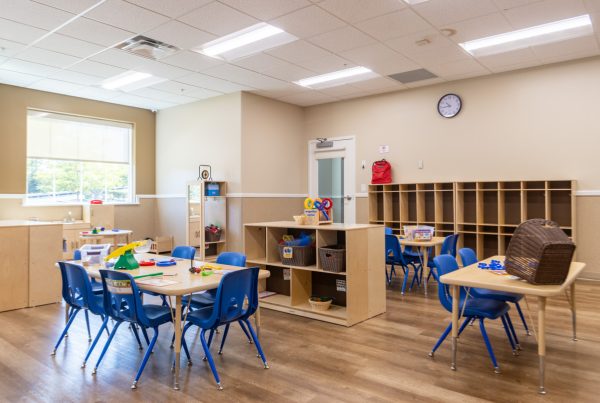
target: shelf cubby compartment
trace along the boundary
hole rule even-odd
[[[517,181],[509,181],[507,182],[500,182],[499,185],[500,189],[503,190],[520,190],[521,188],[521,182]]]
[[[479,182],[478,184],[478,188],[481,190],[487,191],[496,190],[498,189],[498,182]]]
[[[478,233],[486,234],[490,234],[497,235],[500,228],[496,225],[480,225],[476,228]]]
[[[316,245],[317,249],[317,271],[323,270],[320,259],[319,248],[336,245],[345,247],[346,243],[345,236],[346,235],[344,231],[331,230],[323,229],[319,229],[317,236],[317,241]]]
[[[570,227],[572,224],[572,197],[571,190],[551,190],[548,197],[549,209],[549,219],[558,223],[559,226],[564,227]]]
[[[439,223],[454,223],[454,196],[453,192],[451,192],[440,190],[442,191],[436,191],[435,198],[435,221]]]
[[[480,198],[483,205],[483,215],[482,220],[484,224],[498,224],[499,203],[497,191],[481,191]]]
[[[501,255],[505,255],[510,242],[512,238],[512,236],[504,235],[502,235],[498,237],[498,254]]]
[[[400,192],[390,192],[384,194],[384,221],[391,222],[400,222]]]
[[[546,218],[545,191],[541,190],[529,190],[524,193],[524,197],[523,204],[525,208],[525,215],[526,219],[542,218]]]
[[[499,249],[498,235],[489,235],[485,234],[480,237],[482,241],[482,254],[481,258],[483,259],[488,258],[492,256],[498,255]]]
[[[501,226],[499,232],[501,235],[505,235],[512,236],[514,233],[517,227],[515,226]]]
[[[368,188],[368,191],[371,192],[383,192],[384,190],[384,185],[376,184],[370,184]]]
[[[385,184],[387,185],[383,185],[383,191],[386,192],[398,192],[399,190],[400,185],[398,184]]]
[[[522,183],[522,188],[529,191],[530,190],[545,190],[546,186],[546,182],[544,181],[525,181],[523,182]]]
[[[434,187],[435,190],[439,191],[443,191],[452,192],[454,189],[454,183],[450,182],[446,182],[448,183],[436,183]]]
[[[422,206],[423,210],[422,219],[419,219],[419,221],[428,222],[432,222],[436,221],[436,214],[435,193],[431,191],[427,191],[422,193],[423,200],[423,204]]]
[[[500,223],[510,225],[517,225],[521,223],[521,191],[517,190],[506,190],[501,192],[500,197],[500,212],[501,218]]]
[[[413,191],[413,192],[417,190],[417,184],[404,184],[400,185],[400,190],[403,191]]]
[[[562,181],[547,181],[546,184],[546,188],[550,190],[571,190],[572,188],[572,182],[568,180],[564,180]]]
[[[477,183],[475,182],[461,182],[463,183],[458,183],[458,188],[456,189],[460,191],[469,190],[473,190],[473,191],[477,189]]]
[[[435,226],[435,236],[446,236],[454,233],[454,224],[436,223]]]
[[[266,262],[266,227],[256,226],[245,226],[244,231],[244,238],[246,245],[247,255],[247,260],[251,261],[260,262]]]
[[[478,215],[477,206],[477,192],[474,190],[462,190],[457,192],[457,212],[458,214],[457,219],[459,223],[476,223]]]
[[[400,220],[403,222],[408,221],[417,223],[417,196],[416,192],[401,192],[401,199]]]
[[[266,246],[267,244],[266,263],[273,263],[274,265],[283,266],[279,252],[279,242],[283,237],[285,235],[291,235],[297,238],[303,233],[308,234],[312,236],[316,235],[314,229],[294,228],[268,227],[267,230],[267,239]],[[316,264],[315,266],[308,266],[308,270],[312,267],[316,268]]]
[[[477,251],[477,235],[473,233],[463,233],[459,231],[459,241],[458,239],[459,248],[470,248],[476,251]]]
[[[289,305],[289,301],[291,294],[291,269],[287,269],[282,267],[276,266],[267,265],[260,268],[270,271],[270,276],[264,280],[264,284],[260,291],[267,291],[274,292],[278,295],[287,297]]]
[[[384,193],[371,193],[369,199],[369,221],[384,221]]]

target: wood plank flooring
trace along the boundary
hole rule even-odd
[[[210,371],[201,358],[201,347],[194,330],[188,341],[192,346],[194,365],[188,368],[182,358],[181,391],[173,391],[170,367],[175,355],[169,347],[172,329],[163,325],[156,348],[135,391],[128,389],[143,355],[129,330],[122,325],[96,376],[90,375],[106,336],[102,339],[85,369],[79,368],[88,346],[83,313],[76,321],[69,336],[53,358],[50,353],[64,323],[64,309],[60,304],[0,313],[0,402],[47,402],[170,401],[174,402],[211,401],[241,402],[250,401],[286,402],[385,402],[418,401],[461,402],[489,401],[506,402],[592,402],[600,400],[600,317],[597,310],[600,305],[600,283],[578,282],[578,342],[571,341],[571,320],[566,298],[551,299],[548,304],[547,361],[547,396],[537,395],[538,367],[537,349],[534,336],[526,336],[515,310],[510,311],[523,349],[520,356],[513,356],[499,321],[487,323],[488,331],[502,371],[499,375],[494,374],[477,326],[467,328],[459,340],[458,371],[450,371],[450,343],[446,342],[431,360],[427,355],[451,317],[439,304],[434,284],[427,299],[420,288],[401,297],[397,281],[387,292],[388,302],[387,313],[351,328],[343,327],[262,309],[262,341],[271,369],[265,370],[237,326],[232,327],[223,356],[214,356],[225,390],[217,391]],[[92,316],[92,333],[98,329],[100,320]],[[535,316],[535,299],[529,299],[530,312]]]

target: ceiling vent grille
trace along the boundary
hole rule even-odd
[[[425,69],[419,69],[395,74],[389,75],[389,77],[404,84],[420,81],[433,78],[437,78],[438,76]]]
[[[158,60],[173,54],[179,50],[179,48],[151,38],[141,35],[129,39],[115,46],[115,47],[143,57],[155,60]]]

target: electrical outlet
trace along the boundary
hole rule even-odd
[[[363,170],[366,168],[366,160],[362,160],[361,162],[361,166]]]
[[[423,161],[424,160],[418,160],[418,169],[423,169],[424,166]]]

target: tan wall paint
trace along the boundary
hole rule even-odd
[[[148,238],[154,238],[159,235],[156,231],[156,225],[155,221],[156,211],[156,199],[144,198],[139,200],[139,204],[125,205],[115,205],[115,225],[117,228],[133,230],[132,239],[137,240]]]
[[[305,132],[307,140],[316,138],[355,135],[357,140],[357,188],[370,182],[370,169],[361,170],[358,165],[362,159],[370,163],[382,157],[378,152],[378,145],[390,145],[390,153],[382,155],[392,163],[395,182],[416,182],[530,179],[578,179],[580,189],[600,189],[600,168],[597,162],[597,151],[600,146],[600,120],[597,113],[600,90],[600,57],[497,75],[446,83],[428,87],[306,108]],[[439,116],[436,110],[437,100],[447,92],[454,92],[462,97],[464,105],[459,115],[451,120]],[[424,160],[424,170],[419,170],[416,164],[419,159]]]
[[[600,197],[576,197],[577,219],[576,238],[577,242],[576,259],[587,264],[586,268],[584,272],[584,277],[600,280],[600,253],[598,245],[598,228],[600,228]]]
[[[235,93],[163,110],[157,113],[156,136],[156,188],[158,194],[186,194],[186,183],[195,180],[198,176],[198,165],[203,164],[212,165],[213,179],[228,181],[228,192],[241,192],[241,93]]]
[[[242,191],[250,193],[288,193],[295,194],[307,192],[307,151],[303,128],[304,113],[303,108],[249,93],[242,93]]]
[[[26,118],[27,108],[35,108],[45,110],[128,122],[135,123],[135,135],[134,154],[136,170],[136,192],[140,194],[153,194],[155,190],[155,169],[154,165],[155,151],[155,117],[152,111],[102,102],[0,84],[0,147],[2,154],[0,161],[0,193],[11,194],[24,194],[26,190]]]

